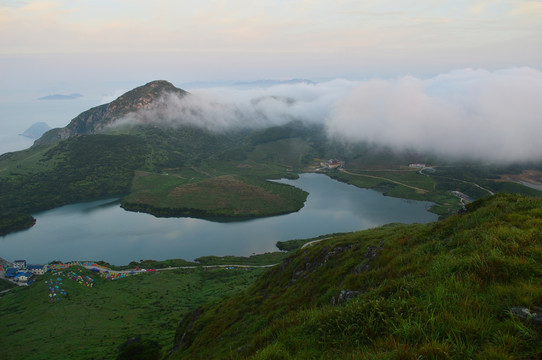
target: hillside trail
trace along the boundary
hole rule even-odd
[[[427,193],[427,190],[412,186],[398,181],[382,177],[370,175],[360,174],[350,172],[344,169],[340,169],[338,170],[342,172],[350,175],[364,177],[379,179],[394,183],[414,190],[419,193],[423,194]]]
[[[496,194],[492,191],[488,189],[483,187],[476,183],[468,181],[450,177],[438,175],[440,176],[438,177],[450,179],[456,181],[461,182],[472,185],[482,190],[487,192],[489,195],[493,195]],[[418,172],[422,175],[429,176],[436,176],[434,175],[429,175],[422,172],[427,168],[423,168]],[[435,169],[438,167],[432,167]],[[441,167],[446,167],[444,166],[438,166]]]
[[[169,267],[165,268],[153,269],[153,271],[167,271],[179,269],[186,269],[209,268],[227,268],[231,267],[244,268],[266,268],[273,267],[279,264],[257,265],[225,264],[223,265],[195,265],[191,266]],[[101,266],[82,265],[83,267],[89,270],[93,269],[97,269],[101,272],[107,272],[112,274],[127,273],[131,273],[135,274],[148,272],[147,269],[134,269],[118,270],[114,270]]]

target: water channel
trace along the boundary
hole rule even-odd
[[[62,261],[79,260],[103,260],[116,265],[124,265],[134,260],[147,259],[160,260],[178,258],[190,260],[207,255],[233,255],[248,256],[254,253],[277,251],[276,242],[285,240],[307,238],[330,233],[356,231],[394,222],[409,223],[424,223],[436,220],[438,215],[427,212],[432,203],[399,199],[384,196],[377,191],[362,189],[336,181],[322,174],[301,174],[298,180],[279,180],[309,192],[305,206],[298,212],[285,215],[235,222],[221,223],[192,218],[157,218],[148,214],[124,211],[116,199],[74,204],[36,214],[37,224],[32,228],[0,238],[0,256],[8,260],[25,259],[30,263],[38,264],[58,260]]]

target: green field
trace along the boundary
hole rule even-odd
[[[448,216],[457,212],[461,207],[459,199],[450,192],[455,189],[441,190],[437,189],[437,183],[432,177],[421,175],[416,171],[409,170],[399,171],[401,170],[375,171],[349,170],[347,168],[347,172],[332,172],[328,174],[333,178],[363,188],[369,188],[383,192],[387,196],[423,201],[430,201],[436,203],[431,207],[430,211],[442,216]]]
[[[296,211],[302,208],[308,194],[301,190],[292,186],[267,181],[266,178],[280,177],[281,173],[272,168],[266,168],[266,172],[256,170],[253,175],[245,175],[248,165],[225,168],[192,168],[179,170],[171,169],[165,173],[157,174],[139,171],[134,178],[130,194],[122,199],[122,208],[135,211],[144,211],[159,216],[184,216],[207,217],[255,217],[275,215]],[[230,170],[230,173],[219,175],[221,171]]]
[[[430,201],[436,204],[429,210],[444,217],[456,213],[462,208],[459,198],[453,195],[451,191],[460,191],[475,200],[481,198],[489,196],[491,192],[505,192],[537,197],[542,196],[542,192],[532,189],[520,184],[508,182],[496,181],[497,177],[488,169],[481,170],[477,168],[457,166],[459,167],[437,167],[421,174],[416,170],[406,170],[394,169],[390,170],[346,169],[342,171],[334,171],[327,174],[333,178],[359,187],[375,189],[382,192],[387,196],[424,201]]]
[[[90,272],[76,267],[62,273],[72,270],[95,279],[95,287],[86,287],[61,275],[46,274],[29,287],[18,287],[0,298],[0,343],[2,359],[114,359],[118,352],[118,347],[132,336],[157,341],[165,352],[172,347],[175,331],[184,314],[205,303],[212,302],[234,294],[248,287],[266,270],[261,268],[249,269],[213,269],[173,270],[141,274],[111,281],[103,279]],[[49,299],[48,281],[59,278],[63,279],[63,288],[69,294],[52,303]]]

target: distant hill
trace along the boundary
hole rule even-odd
[[[47,123],[43,122],[37,122],[32,125],[25,131],[20,135],[34,139],[37,139],[41,137],[44,133],[50,130],[51,128]]]
[[[71,100],[83,97],[83,95],[78,93],[74,93],[66,95],[64,94],[55,94],[49,95],[42,97],[38,98],[38,100]]]

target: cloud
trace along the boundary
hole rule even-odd
[[[500,162],[510,162],[520,160],[542,160],[542,143],[539,136],[542,132],[542,103],[539,98],[542,93],[542,72],[528,68],[517,68],[493,72],[469,69],[455,71],[428,79],[405,77],[394,80],[373,80],[360,83],[349,95],[336,102],[326,123],[331,134],[353,141],[366,141],[393,146],[398,149],[413,149],[432,152],[451,157],[462,157]]]
[[[233,88],[219,88],[194,91],[192,95],[182,98],[171,96],[162,99],[161,105],[153,109],[131,114],[116,124],[159,122],[172,126],[191,124],[217,131],[247,127],[260,127],[283,124],[295,120],[325,125],[330,136],[346,141],[362,141],[389,146],[398,150],[411,149],[423,152],[432,152],[452,158],[465,158],[501,162],[510,162],[520,160],[542,160],[542,114],[542,71],[530,68],[513,68],[493,72],[470,69],[457,70],[426,79],[407,76],[395,79],[376,79],[361,81],[336,80],[315,84],[306,83],[274,86],[264,89],[241,90]]]
[[[19,8],[27,5],[27,1],[19,0],[0,0],[0,8],[7,7],[15,8]]]
[[[319,84],[301,83],[290,85],[280,85],[267,88],[261,88],[244,90],[233,88],[218,88],[192,91],[190,96],[180,98],[174,95],[169,95],[161,99],[158,105],[150,110],[144,110],[130,114],[116,122],[114,126],[129,124],[160,123],[171,126],[175,126],[188,124],[202,127],[212,131],[222,131],[241,128],[259,128],[284,124],[293,120],[301,120],[308,123],[324,123],[334,102],[347,95],[358,83],[341,79]]]

